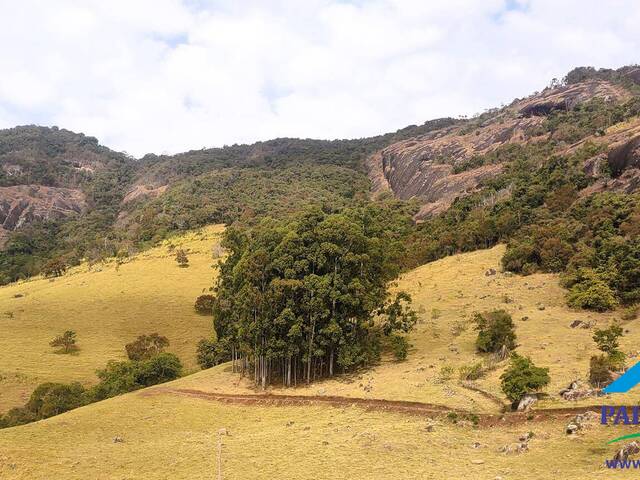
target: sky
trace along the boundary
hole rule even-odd
[[[473,115],[542,89],[554,78],[561,78],[575,66],[616,67],[640,62],[640,2],[636,0],[431,0],[231,0],[0,0],[0,128],[29,124],[57,126],[97,137],[102,144],[138,157],[148,153],[174,153],[187,150],[258,141],[276,137],[351,138],[375,135],[443,116]]]

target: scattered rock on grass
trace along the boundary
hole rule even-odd
[[[612,460],[622,461],[626,461],[630,455],[634,455],[635,454],[640,453],[640,444],[634,441],[626,445],[616,452]]]
[[[517,407],[517,411],[526,411],[530,409],[533,404],[537,402],[538,399],[537,394],[526,394],[520,401]]]

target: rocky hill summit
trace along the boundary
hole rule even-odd
[[[389,191],[402,200],[417,199],[422,206],[416,218],[423,218],[445,211],[455,199],[474,191],[482,182],[501,173],[505,165],[497,159],[488,159],[487,155],[508,144],[524,144],[534,142],[552,142],[557,153],[569,151],[588,140],[611,147],[607,159],[614,177],[638,166],[639,123],[637,118],[630,118],[624,126],[619,125],[615,118],[595,118],[593,131],[572,132],[554,130],[553,120],[578,112],[586,114],[574,116],[586,117],[597,108],[602,110],[602,115],[637,98],[629,88],[640,84],[640,68],[627,67],[602,76],[601,71],[578,69],[568,75],[563,82],[555,82],[547,88],[524,99],[518,99],[504,108],[491,110],[471,120],[461,120],[453,125],[395,143],[370,156],[366,162],[374,193]],[[635,181],[624,182],[624,187],[615,182],[608,186],[628,190],[637,186]],[[585,119],[576,117],[576,124]],[[592,160],[585,165],[594,165]]]

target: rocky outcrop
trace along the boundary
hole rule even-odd
[[[123,198],[122,203],[125,204],[132,202],[139,199],[151,198],[155,198],[163,194],[167,189],[169,185],[163,185],[156,187],[149,185],[138,184],[133,187]]]
[[[81,191],[73,189],[49,187],[38,185],[22,185],[9,187],[0,187],[0,246],[5,242],[9,233],[35,221],[42,220],[54,220],[78,214],[85,210],[87,206],[85,195]]]
[[[528,101],[520,102],[519,107],[519,113],[525,116],[546,116],[554,111],[561,110],[567,111],[575,108],[578,104],[583,103],[595,97],[599,97],[608,100],[617,100],[626,96],[626,94],[621,88],[607,82],[599,81],[590,81],[576,84],[563,86],[552,89],[548,89],[539,96],[535,96]]]
[[[446,210],[456,198],[473,192],[482,182],[499,174],[502,170],[502,165],[479,162],[477,167],[473,168],[475,162],[469,162],[473,157],[485,155],[508,143],[521,143],[547,139],[540,127],[544,120],[544,115],[559,109],[566,110],[595,97],[600,97],[608,101],[619,101],[627,98],[628,94],[624,89],[605,81],[594,80],[545,90],[528,98],[516,101],[507,107],[469,121],[461,121],[451,126],[393,144],[368,158],[367,166],[374,194],[390,191],[400,199],[418,199],[423,205],[416,217],[420,219]]]
[[[624,141],[612,146],[608,154],[607,159],[610,170],[613,177],[618,177],[626,170],[640,167],[640,134],[628,140]]]

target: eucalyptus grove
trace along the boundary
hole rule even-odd
[[[256,383],[263,387],[276,380],[288,386],[328,376],[373,362],[379,358],[383,338],[399,331],[408,332],[416,321],[416,314],[409,308],[410,297],[403,292],[391,298],[387,285],[398,275],[397,258],[402,252],[398,231],[402,226],[389,210],[369,206],[328,214],[318,209],[310,210],[287,222],[265,221],[251,230],[227,229],[223,244],[229,253],[221,267],[213,310],[218,349],[223,348],[225,359],[232,360],[233,370],[252,375]]]

